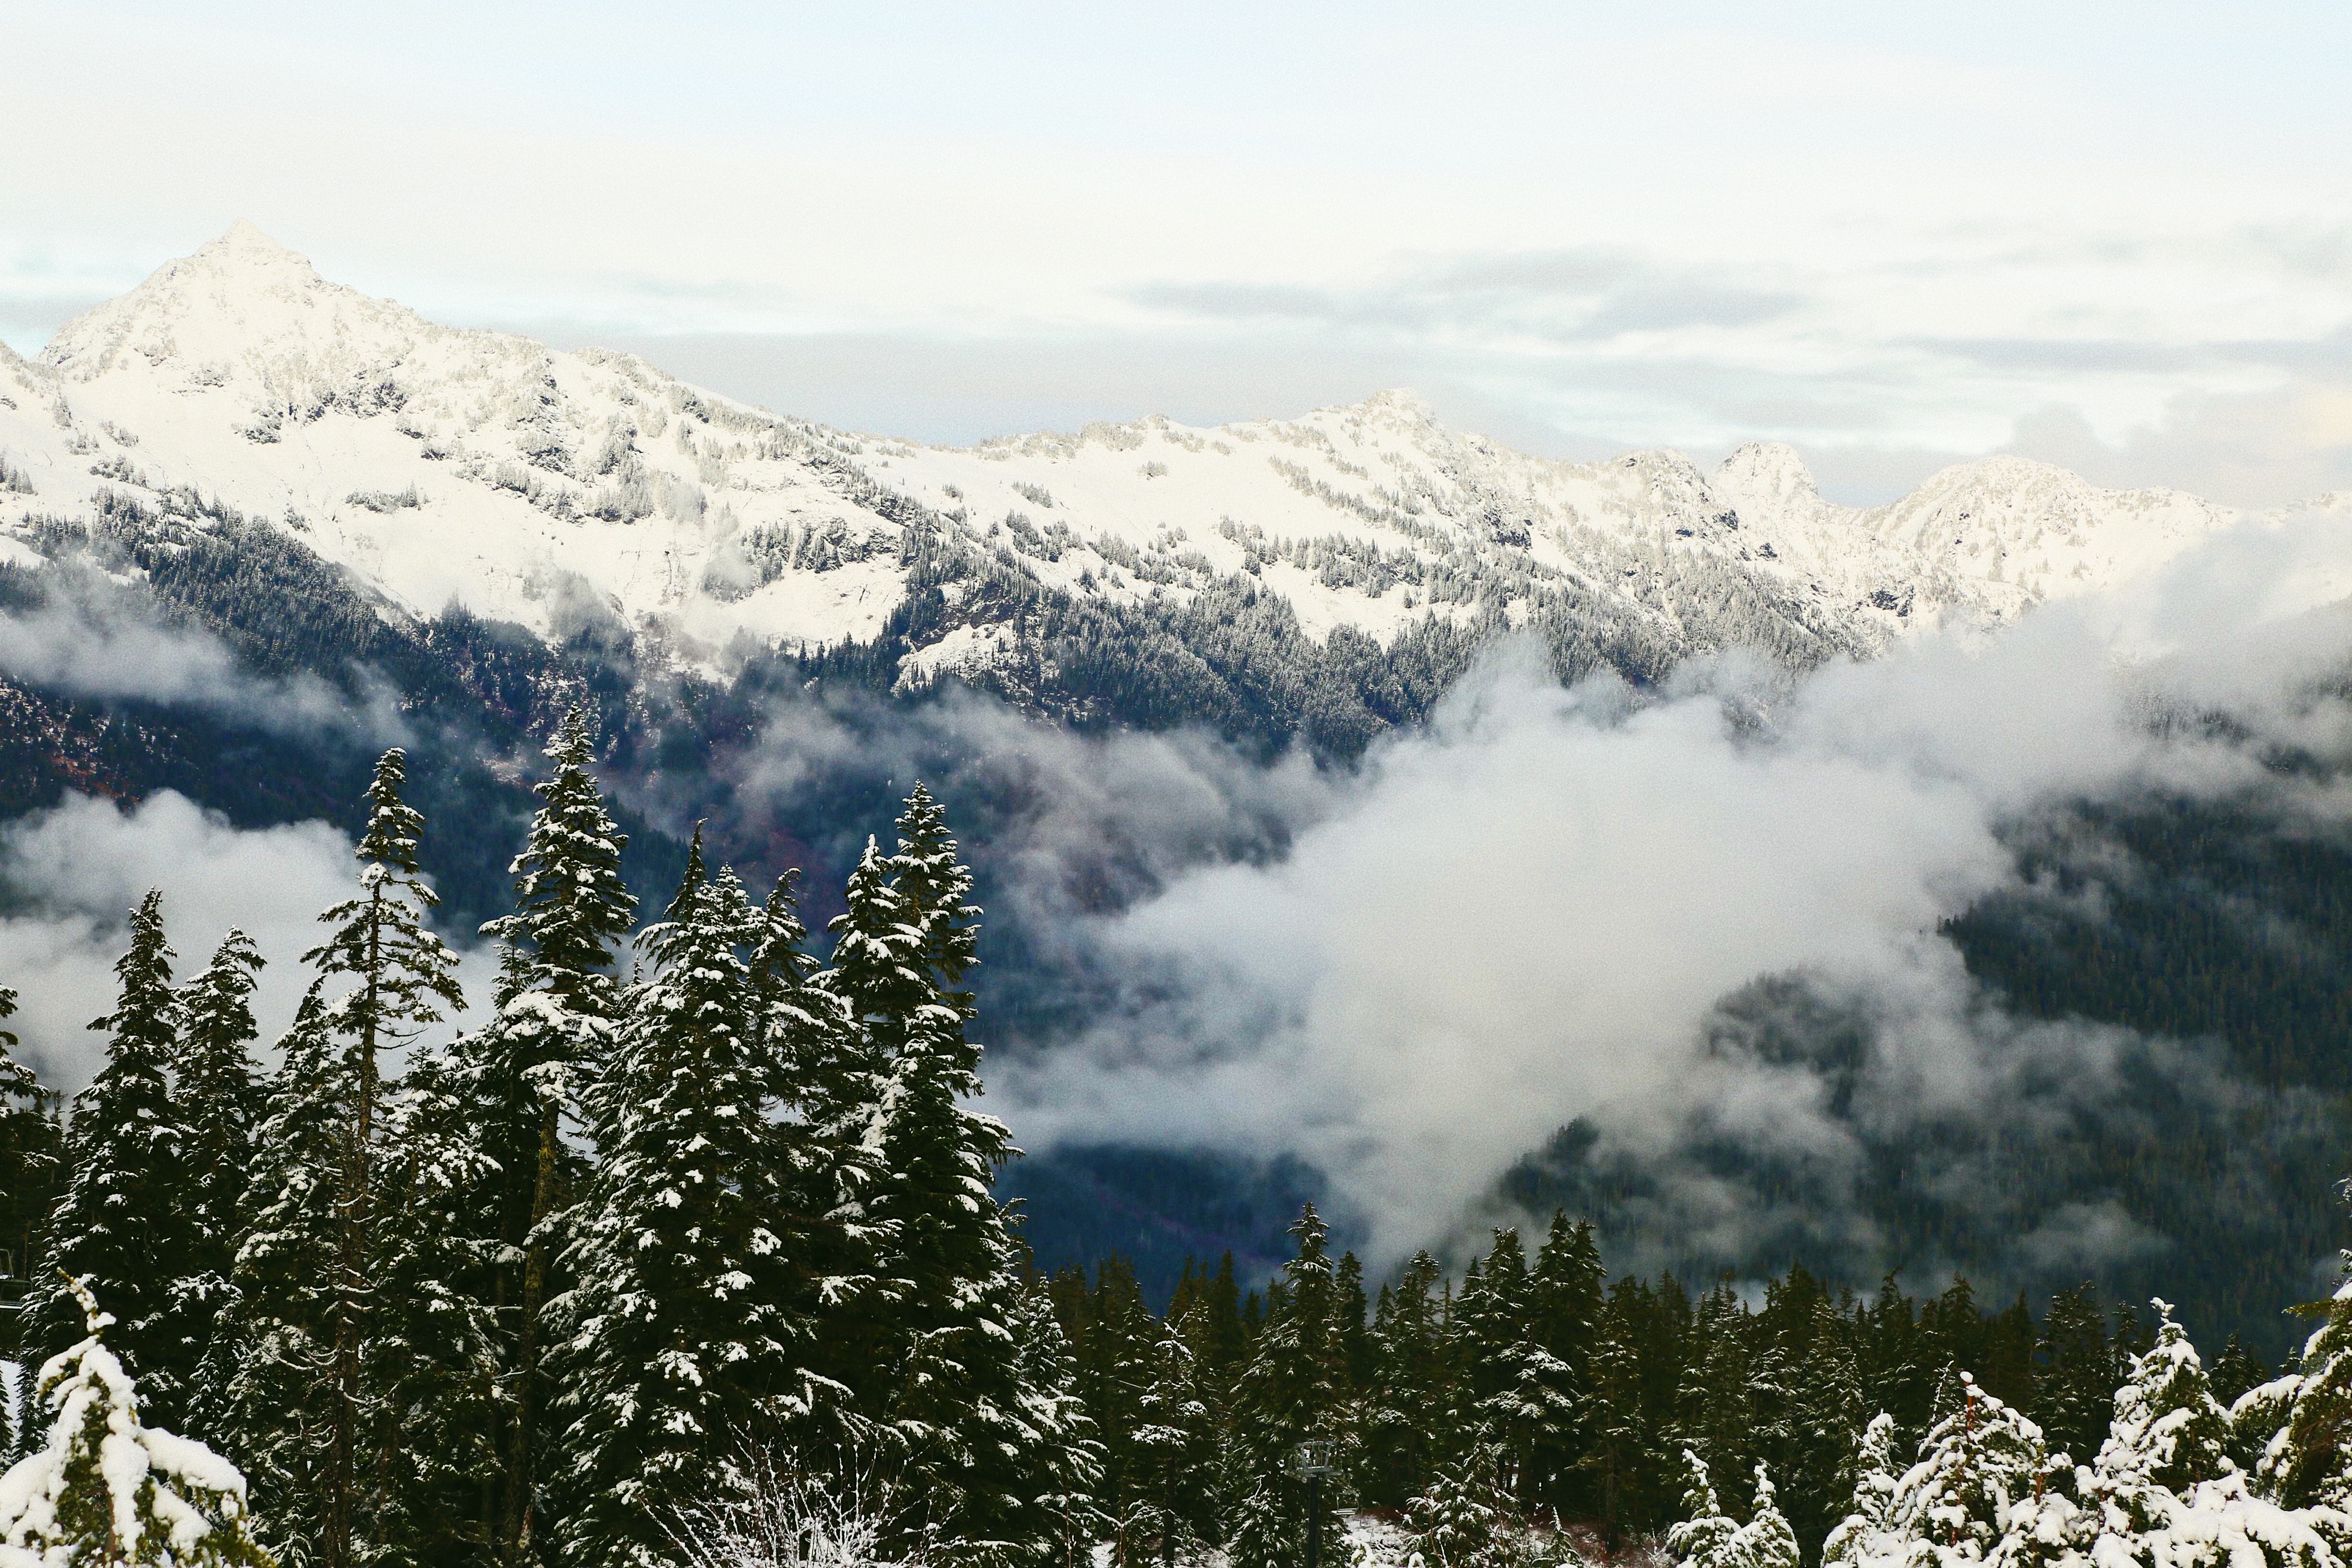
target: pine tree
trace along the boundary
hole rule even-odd
[[[1077,1369],[1043,1282],[1032,1279],[1021,1293],[1013,1327],[1017,1356],[1015,1383],[1021,1402],[1019,1431],[1034,1466],[1028,1483],[1034,1489],[1034,1508],[1053,1530],[1052,1552],[1029,1548],[1031,1556],[1067,1563],[1092,1555],[1093,1545],[1113,1522],[1097,1503],[1105,1469],[1104,1450],[1079,1392]]]
[[[13,1057],[20,1040],[14,1032],[0,1028],[0,1268],[19,1280],[34,1273],[35,1237],[55,1203],[65,1164],[62,1131],[56,1112],[57,1098],[43,1088],[34,1071]],[[0,1355],[19,1355],[17,1313],[0,1315]],[[19,1000],[15,990],[0,985],[0,1021],[14,1016]],[[22,1433],[0,1453],[3,1459],[29,1438]]]
[[[772,1076],[747,955],[762,936],[761,920],[730,871],[707,878],[697,854],[664,921],[640,934],[653,973],[632,989],[612,1065],[593,1091],[599,1164],[582,1200],[562,1261],[575,1282],[551,1301],[549,1373],[562,1389],[560,1555],[583,1568],[651,1568],[677,1559],[660,1510],[689,1500],[730,1474],[738,1441],[769,1399],[799,1393],[794,1349],[807,1327],[790,1298],[772,1175],[788,1163],[779,1145],[790,1129],[771,1116]]]
[[[210,1343],[228,1298],[237,1243],[239,1216],[255,1153],[253,1136],[266,1107],[263,1084],[250,1048],[258,1032],[250,1004],[264,960],[243,931],[231,930],[207,966],[181,989],[181,1026],[172,1070],[187,1131],[181,1224],[187,1227],[185,1273],[172,1286],[176,1302],[198,1347]]]
[[[2126,1381],[2116,1393],[2110,1434],[2087,1478],[2084,1500],[2089,1506],[2078,1528],[2087,1554],[2103,1565],[2145,1564],[2149,1568],[2225,1568],[2257,1561],[2282,1568],[2314,1568],[2337,1560],[2352,1541],[2352,1517],[2328,1507],[2290,1510],[2263,1492],[2230,1455],[2234,1435],[2231,1417],[2215,1397],[2199,1357],[2165,1302],[2158,1300],[2154,1345],[2134,1358]],[[2036,1533],[2045,1538],[2057,1533],[2046,1526]]]
[[[1755,1491],[1748,1520],[1737,1530],[1727,1545],[1725,1560],[1738,1568],[1800,1568],[1801,1552],[1795,1532],[1777,1505],[1775,1490],[1761,1462],[1755,1467]]]
[[[1821,1558],[1823,1568],[1869,1563],[1897,1550],[1895,1508],[1898,1468],[1895,1457],[1895,1420],[1883,1411],[1872,1418],[1859,1438],[1854,1462],[1855,1479],[1851,1510],[1826,1536]]]
[[[1218,1515],[1215,1468],[1217,1428],[1213,1396],[1205,1385],[1203,1363],[1194,1346],[1205,1313],[1197,1307],[1157,1324],[1131,1442],[1129,1510],[1120,1515],[1119,1568],[1150,1560],[1171,1565],[1189,1546],[1213,1538]]]
[[[1739,1525],[1723,1512],[1708,1466],[1694,1449],[1684,1449],[1684,1464],[1686,1478],[1680,1520],[1668,1532],[1666,1545],[1679,1568],[1738,1568],[1730,1551]]]
[[[1106,1455],[1100,1500],[1115,1518],[1122,1518],[1135,1487],[1137,1434],[1144,1423],[1143,1408],[1151,1388],[1158,1335],[1130,1264],[1117,1253],[1098,1266],[1097,1287],[1085,1298],[1085,1331],[1078,1342],[1079,1387]]]
[[[891,884],[886,857],[870,837],[845,889],[845,911],[829,923],[835,942],[830,966],[814,982],[835,1026],[830,1045],[806,1079],[806,1121],[816,1146],[832,1158],[830,1195],[847,1250],[822,1291],[821,1367],[835,1380],[855,1391],[862,1411],[877,1412],[887,1402],[905,1282],[887,1277],[883,1254],[897,1244],[892,1222],[880,1214],[885,1178],[879,1121],[906,1019],[924,1004],[917,921]]]
[[[0,1562],[25,1568],[88,1564],[93,1568],[268,1568],[270,1560],[251,1537],[244,1479],[234,1466],[202,1444],[145,1425],[134,1382],[100,1337],[115,1320],[100,1310],[89,1288],[77,1282],[67,1294],[85,1312],[86,1336],[41,1368],[37,1398],[54,1417],[46,1445],[0,1476]]]
[[[1535,1498],[1554,1507],[1591,1510],[1584,1457],[1590,1437],[1585,1418],[1591,1406],[1592,1360],[1597,1347],[1607,1279],[1591,1224],[1570,1222],[1565,1211],[1556,1211],[1546,1240],[1530,1270],[1528,1296],[1531,1342],[1563,1369],[1548,1390],[1567,1401],[1567,1409],[1538,1435],[1529,1467],[1538,1479]]]
[[[2257,1482],[2264,1495],[2289,1508],[2325,1507],[2352,1511],[2352,1253],[2346,1254],[2347,1277],[2327,1303],[2323,1321],[2304,1345],[2292,1385],[2274,1400],[2248,1395],[2241,1402],[2255,1406],[2239,1420],[2260,1428],[2284,1405],[2284,1423],[2263,1447]]]
[[[1013,1326],[1021,1307],[1020,1258],[1010,1225],[992,1192],[996,1168],[1014,1153],[1004,1124],[966,1106],[981,1094],[980,1048],[965,1033],[973,1004],[959,984],[974,962],[978,910],[967,902],[972,884],[935,801],[918,784],[898,821],[899,843],[882,886],[872,845],[854,878],[831,983],[866,1041],[864,1059],[886,1074],[871,1134],[881,1171],[862,1210],[876,1241],[889,1374],[875,1408],[897,1444],[904,1480],[929,1507],[929,1526],[956,1557],[1044,1560],[1059,1543],[1060,1520],[1044,1500],[1058,1483],[1052,1436],[1036,1416],[1046,1393],[1024,1384]]]
[[[2233,1405],[2240,1397],[2269,1380],[2271,1375],[2259,1360],[2242,1344],[2237,1334],[2231,1333],[2214,1361],[2210,1373],[2215,1396],[2225,1407]]]
[[[181,1105],[166,1076],[175,1053],[180,1005],[173,986],[159,893],[150,892],[131,915],[131,945],[115,967],[120,984],[116,1009],[89,1026],[110,1035],[106,1065],[75,1100],[66,1144],[70,1175],[48,1228],[45,1254],[58,1280],[76,1280],[120,1306],[115,1342],[124,1361],[149,1387],[151,1406],[177,1422],[201,1347],[172,1289],[188,1273],[185,1166],[189,1137]],[[34,1305],[43,1344],[72,1343],[83,1314],[73,1290],[59,1282],[44,1286]]]
[[[278,1049],[281,1063],[268,1083],[262,1116],[254,1134],[254,1163],[240,1211],[239,1241],[228,1298],[198,1375],[197,1420],[244,1464],[271,1550],[289,1567],[320,1562],[328,1526],[325,1502],[333,1477],[336,1378],[333,1313],[343,1237],[339,1211],[351,1115],[349,1085],[327,1026],[321,981],[313,982]]]
[[[1581,1465],[1588,1477],[1606,1544],[1613,1549],[1622,1539],[1622,1523],[1629,1508],[1639,1508],[1646,1458],[1652,1447],[1649,1424],[1644,1417],[1643,1381],[1635,1310],[1641,1291],[1632,1281],[1622,1281],[1604,1309],[1589,1364],[1589,1386],[1580,1417],[1586,1442]]]
[[[1864,1406],[1855,1362],[1843,1321],[1825,1295],[1813,1303],[1803,1359],[1790,1388],[1787,1409],[1785,1449],[1790,1466],[1784,1507],[1801,1548],[1814,1553],[1831,1528],[1843,1515],[1856,1487],[1856,1444],[1864,1429]]]
[[[1755,1407],[1756,1378],[1748,1342],[1748,1312],[1727,1286],[1719,1286],[1701,1301],[1696,1329],[1695,1357],[1685,1367],[1685,1382],[1678,1399],[1681,1434],[1706,1457],[1719,1491],[1753,1472],[1759,1434]]]
[[[2156,1519],[2150,1495],[2158,1489],[2179,1495],[2236,1468],[2228,1453],[2231,1432],[2229,1415],[2215,1398],[2199,1356],[2166,1302],[2155,1301],[2159,1319],[2157,1345],[2134,1360],[2128,1377],[2115,1394],[2109,1436],[2098,1453],[2093,1474],[2100,1496],[2141,1531],[2151,1527]]]
[[[503,1416],[499,1324],[483,1287],[499,1261],[495,1245],[474,1226],[473,1195],[499,1174],[496,1163],[480,1146],[477,1108],[446,1050],[419,1047],[397,1088],[386,1095],[378,1191],[376,1292],[363,1358],[372,1422],[366,1436],[373,1471],[360,1542],[362,1560],[377,1568],[451,1568],[496,1561],[499,1521],[483,1504],[501,1472],[498,1441]]]
[[[1541,1342],[1546,1325],[1515,1229],[1497,1229],[1477,1291],[1465,1290],[1463,1302],[1465,1344],[1480,1421],[1502,1458],[1509,1491],[1527,1502],[1557,1491],[1558,1475],[1541,1468],[1546,1456],[1564,1456],[1574,1448],[1580,1403],[1574,1372]]]
[[[1369,1489],[1372,1501],[1400,1507],[1426,1489],[1440,1460],[1456,1456],[1468,1442],[1456,1376],[1456,1346],[1441,1301],[1442,1273],[1433,1258],[1425,1250],[1413,1255],[1391,1289],[1384,1289],[1373,1328],[1375,1373],[1360,1420]]]
[[[2104,1317],[2094,1287],[2087,1282],[2053,1299],[2037,1344],[2038,1372],[2032,1412],[2053,1448],[2085,1460],[2096,1454],[2105,1434],[2116,1377],[2116,1362],[2108,1343]]]
[[[1507,1496],[1496,1484],[1495,1478],[1507,1468],[1503,1455],[1490,1447],[1475,1446],[1437,1468],[1423,1493],[1409,1506],[1407,1522],[1411,1562],[1427,1568],[1499,1568],[1518,1559],[1515,1526]]]
[[[551,1289],[558,1215],[583,1178],[582,1162],[565,1134],[583,1128],[586,1088],[606,1066],[619,1012],[619,984],[612,972],[618,946],[633,927],[635,901],[622,879],[621,860],[627,840],[612,819],[590,767],[594,759],[587,708],[570,709],[544,752],[551,765],[523,847],[509,867],[515,891],[515,911],[483,926],[500,943],[502,963],[494,1018],[482,1031],[460,1042],[454,1058],[460,1093],[476,1103],[481,1144],[495,1163],[483,1209],[469,1224],[504,1248],[491,1287],[512,1415],[505,1436],[499,1540],[505,1561],[528,1561],[536,1530],[538,1457],[547,1391],[541,1365],[541,1317]]]
[[[1990,1554],[2007,1531],[2011,1505],[2042,1496],[2048,1481],[2047,1452],[2039,1428],[1975,1385],[1970,1373],[1955,1373],[1938,1397],[1938,1417],[1922,1446],[1920,1461],[1900,1478],[1890,1508],[1891,1529],[1898,1536],[1978,1559]]]
[[[352,1568],[363,1543],[358,1534],[369,1390],[363,1354],[376,1280],[381,1145],[382,1057],[442,1019],[441,1007],[463,1008],[455,955],[425,922],[438,899],[421,877],[416,847],[425,825],[421,815],[404,803],[405,753],[394,747],[380,758],[365,796],[371,806],[370,825],[354,852],[362,866],[360,894],[322,912],[319,921],[331,928],[328,940],[304,956],[322,980],[347,977],[351,988],[327,1000],[320,1017],[329,1033],[341,1041],[347,1115],[336,1204],[341,1227],[330,1316],[335,1352],[321,1559],[328,1568]]]
[[[1300,1446],[1310,1441],[1334,1444],[1341,1474],[1352,1467],[1347,1447],[1355,1431],[1345,1394],[1345,1373],[1336,1325],[1337,1273],[1328,1252],[1328,1230],[1310,1203],[1290,1230],[1298,1247],[1285,1268],[1283,1299],[1269,1314],[1234,1388],[1228,1483],[1250,1531],[1237,1529],[1228,1547],[1236,1568],[1269,1568],[1290,1563],[1304,1547],[1306,1488],[1292,1470]],[[1325,1494],[1325,1540],[1340,1540],[1335,1498]]]

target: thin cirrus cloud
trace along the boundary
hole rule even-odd
[[[1622,251],[1591,247],[1462,258],[1365,289],[1340,290],[1288,285],[1222,282],[1149,285],[1129,296],[1147,310],[1224,324],[1272,320],[1414,334],[1494,334],[1560,345],[1605,344],[1629,335],[1696,327],[1746,328],[1785,317],[1808,303],[1806,295],[1790,289],[1754,288],[1727,274],[1677,270]]]

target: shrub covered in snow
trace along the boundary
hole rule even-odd
[[[110,1322],[82,1283],[72,1287],[87,1315],[88,1337],[44,1365],[37,1384],[39,1405],[55,1415],[47,1444],[0,1477],[0,1568],[227,1568],[271,1562],[250,1535],[245,1510],[246,1481],[235,1466],[202,1444],[140,1423],[134,1384],[100,1338]]]

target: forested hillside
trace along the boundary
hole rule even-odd
[[[789,872],[761,900],[695,837],[661,918],[641,924],[581,705],[550,742],[488,997],[465,995],[418,856],[432,833],[396,747],[371,768],[353,896],[324,910],[312,951],[265,955],[239,932],[183,980],[160,893],[131,911],[101,1068],[61,1124],[57,1099],[0,1053],[0,1174],[36,1287],[3,1321],[39,1378],[6,1368],[10,1479],[0,1483],[0,1537],[73,1563],[138,1519],[172,1534],[177,1562],[722,1567],[789,1538],[877,1562],[1046,1567],[1085,1555],[1278,1568],[1355,1509],[1369,1559],[1477,1565],[1608,1559],[1664,1541],[1684,1568],[1895,1563],[1966,1544],[1965,1560],[2221,1562],[2330,1568],[2352,1550],[2342,1402],[2352,1350],[2352,1285],[2312,1310],[2318,1331],[2282,1377],[2231,1337],[2208,1369],[2167,1304],[2108,1306],[2088,1284],[2045,1303],[1980,1301],[1965,1279],[1918,1300],[1890,1279],[1863,1294],[1795,1268],[1750,1292],[1612,1269],[1593,1225],[1559,1212],[1532,1247],[1508,1227],[1453,1276],[1425,1250],[1378,1279],[1304,1205],[1273,1280],[1191,1260],[1160,1311],[1122,1258],[1045,1273],[991,1180],[1016,1153],[1005,1125],[978,1110],[982,1014],[969,990],[982,914],[943,810],[920,784],[849,873],[828,942],[811,941]],[[265,1066],[250,998],[269,963],[301,964],[307,999]],[[1296,1458],[1314,1444],[1329,1468],[1324,1517],[1309,1521]]]

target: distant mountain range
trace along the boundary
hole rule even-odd
[[[1235,580],[1287,602],[1308,639],[1352,627],[1385,643],[1408,628],[1494,618],[1546,627],[1634,673],[1731,641],[1761,645],[1797,661],[1871,650],[1913,628],[1999,620],[2157,563],[2235,514],[2178,491],[2100,489],[2055,467],[2002,457],[1950,467],[1895,504],[1864,510],[1825,502],[1793,449],[1754,443],[1708,472],[1673,451],[1643,451],[1589,465],[1537,459],[1450,428],[1402,392],[1303,416],[1196,430],[1160,418],[949,448],[848,433],[754,408],[681,383],[631,354],[558,352],[520,336],[438,327],[402,306],[321,280],[305,259],[244,225],[65,327],[36,362],[0,353],[0,457],[15,479],[0,498],[0,530],[19,559],[34,549],[26,519],[93,517],[103,494],[187,488],[293,531],[398,616],[430,617],[453,602],[547,636],[604,613],[685,663],[718,667],[741,644],[813,646],[882,637],[926,553],[949,558],[937,610],[899,631],[895,679],[918,685],[948,671],[977,678],[1018,652],[1024,599],[982,591],[992,573],[1106,607],[1181,604]]]

